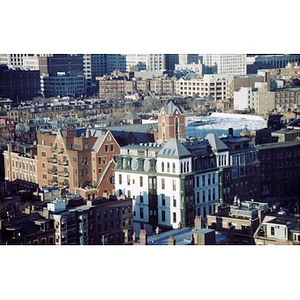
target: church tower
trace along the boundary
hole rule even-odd
[[[180,138],[185,138],[185,116],[182,111],[179,107],[175,105],[173,101],[170,101],[167,105],[162,108],[158,117],[158,141],[159,143],[167,141],[171,138],[182,139]]]

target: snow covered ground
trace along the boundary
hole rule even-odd
[[[258,130],[267,127],[267,121],[263,117],[250,115],[238,114],[214,113],[209,116],[196,116],[186,117],[186,135],[189,135],[199,137],[204,137],[207,133],[212,132],[216,133],[218,136],[228,133],[228,128],[233,128],[235,136],[240,134],[238,133],[245,129],[252,130]]]

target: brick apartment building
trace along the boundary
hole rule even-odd
[[[251,138],[245,136],[243,137],[233,136],[233,130],[230,128],[228,136],[220,139],[228,147],[229,151],[231,171],[231,197],[238,196],[242,200],[254,199],[258,202],[260,199],[260,163],[258,157],[257,149],[251,144]]]
[[[30,205],[21,213],[16,214],[0,219],[0,244],[17,245],[23,244],[28,245],[102,245],[129,244],[132,242],[132,203],[131,199],[119,199],[115,198],[103,199],[97,199],[93,201],[85,201],[80,197],[73,197],[53,201],[48,203],[46,208],[45,204],[39,205]]]
[[[112,197],[107,199],[101,198],[85,201],[80,197],[67,200],[67,204],[62,200],[56,200],[48,204],[47,208],[43,212],[46,218],[54,221],[55,235],[55,245],[96,245],[129,244],[132,240],[132,229],[133,225],[132,216],[132,203],[131,199],[119,199]]]
[[[275,198],[288,199],[297,196],[299,199],[300,165],[300,140],[295,140],[295,141],[272,143],[257,145],[258,153],[258,158],[260,161],[260,168],[261,194],[262,199]]]

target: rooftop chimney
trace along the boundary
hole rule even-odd
[[[176,245],[176,242],[173,236],[170,236],[168,240],[168,245]]]
[[[142,229],[140,231],[140,245],[147,245],[147,235],[146,230]]]

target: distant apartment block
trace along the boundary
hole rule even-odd
[[[158,71],[166,69],[166,59],[165,54],[148,54],[147,57],[147,70],[150,71]]]
[[[203,63],[206,67],[213,68],[213,73],[222,74],[239,75],[243,75],[247,74],[246,55],[247,54],[204,54],[203,57]]]
[[[300,55],[298,54],[285,54],[277,55],[279,54],[275,54],[273,55],[247,55],[247,74],[255,74],[260,69],[273,69],[284,68],[290,63],[299,63],[300,61]]]
[[[63,72],[58,74],[54,76],[45,75],[41,76],[41,92],[44,97],[47,98],[60,96],[61,97],[68,96],[79,97],[85,94],[86,91],[85,86],[85,79],[84,75],[70,75]]]
[[[281,112],[285,112],[297,109],[300,109],[300,88],[283,88],[285,89],[275,91],[275,106],[276,110]]]
[[[0,98],[7,98],[12,99],[14,103],[18,103],[23,100],[30,100],[40,95],[41,86],[40,85],[40,80],[39,71],[33,71],[17,69],[9,69],[5,66],[0,66]]]
[[[267,116],[271,111],[275,109],[275,93],[270,91],[269,90],[267,83],[263,82],[255,82],[255,88],[249,87],[241,87],[239,91],[234,91],[234,109],[238,111],[249,111],[249,112]]]
[[[24,61],[25,59],[35,57],[35,55],[33,54],[0,54],[0,65],[5,65],[9,67],[10,68],[21,69],[25,68],[24,63]]]
[[[190,79],[181,78],[176,81],[176,94],[185,96],[198,97],[211,97],[215,101],[223,101],[229,98],[233,98],[233,76],[223,75],[211,75],[205,74],[205,75]]]
[[[147,70],[147,54],[126,54],[126,70],[127,72],[134,71],[138,71]]]

